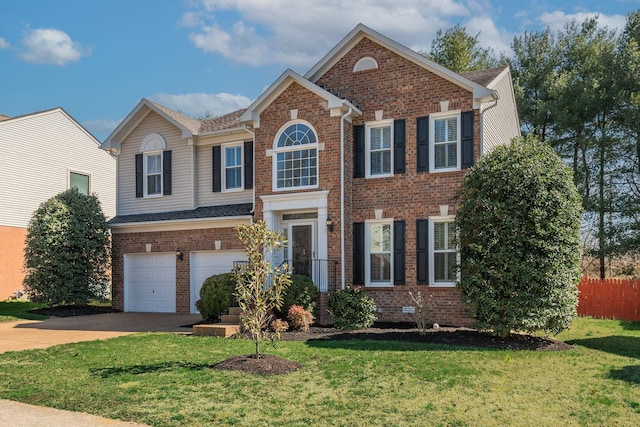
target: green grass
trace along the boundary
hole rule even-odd
[[[10,300],[12,301],[0,302],[0,322],[23,320],[25,319],[30,320],[42,320],[48,317],[37,314],[29,313],[29,310],[37,308],[44,307],[43,305],[35,304],[31,302],[22,300]]]
[[[213,369],[212,365],[232,355],[251,353],[253,343],[242,340],[146,333],[107,340],[57,346],[47,349],[0,354],[0,398],[84,412],[161,426],[237,425],[242,426],[398,426],[414,425],[435,426],[593,426],[600,425],[635,426],[640,424],[640,323],[585,319],[576,319],[573,328],[557,337],[575,344],[572,350],[557,352],[502,351],[397,342],[341,341],[281,342],[271,353],[301,362],[304,367],[300,371],[282,376],[267,377]]]

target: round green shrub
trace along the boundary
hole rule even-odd
[[[328,301],[329,308],[333,315],[335,327],[341,329],[360,329],[370,327],[377,318],[375,314],[376,310],[376,305],[372,298],[365,291],[358,289],[346,288],[330,295]]]
[[[214,320],[219,318],[220,314],[225,313],[234,302],[234,298],[233,294],[235,289],[235,282],[231,273],[224,273],[211,276],[205,280],[200,290],[200,298],[196,303],[196,308],[205,319],[210,320]]]
[[[286,288],[283,294],[283,303],[281,308],[277,312],[278,317],[285,319],[291,306],[298,305],[311,312],[314,310],[319,292],[310,277],[299,275],[291,275],[291,285]]]

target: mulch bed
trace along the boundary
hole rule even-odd
[[[213,368],[224,370],[236,370],[254,374],[267,375],[278,375],[285,374],[296,371],[301,368],[301,364],[284,358],[269,354],[263,354],[258,359],[254,353],[250,355],[243,355],[233,356],[214,365]]]
[[[66,317],[90,315],[118,312],[120,310],[115,310],[110,307],[86,305],[88,306],[65,305],[63,306],[58,306],[33,309],[28,312],[51,317]]]

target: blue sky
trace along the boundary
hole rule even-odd
[[[479,33],[480,44],[508,53],[514,36],[546,28],[559,29],[572,18],[580,22],[598,13],[600,25],[621,30],[628,14],[640,8],[640,0],[336,0],[327,1],[307,0],[24,0],[3,2],[0,15],[0,114],[16,116],[61,106],[102,142],[143,97],[152,99],[168,107],[193,115],[208,112],[217,115],[247,106],[288,67],[303,74],[360,22],[415,50],[428,51],[434,34],[458,24],[464,25],[470,34]]]

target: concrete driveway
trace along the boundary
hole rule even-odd
[[[105,339],[141,332],[166,332],[191,333],[191,325],[203,319],[199,314],[136,313],[107,313],[105,314],[56,318],[50,318],[43,321],[32,321],[28,320],[12,322],[0,322],[0,353],[32,349],[45,348],[55,345],[67,343]]]

